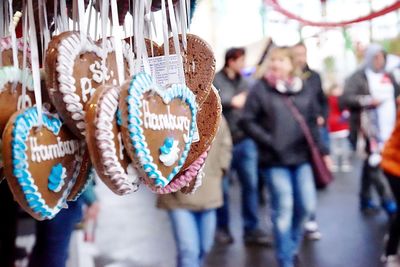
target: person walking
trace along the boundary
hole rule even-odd
[[[254,141],[245,134],[238,124],[248,92],[248,84],[241,74],[245,61],[245,50],[242,48],[231,48],[226,52],[225,59],[225,64],[222,70],[217,73],[214,80],[214,85],[219,91],[224,115],[227,121],[232,135],[233,145],[233,155],[231,167],[231,172],[235,171],[240,182],[241,186],[241,210],[243,222],[243,233],[244,242],[249,245],[261,245],[266,246],[271,245],[271,240],[267,233],[260,229],[258,215],[259,208],[258,187],[258,158],[257,149]],[[216,238],[220,243],[228,244],[233,242],[233,237],[229,228],[229,201],[228,197],[229,185],[229,181],[226,177],[224,180],[224,206],[217,211],[217,218],[218,226]]]
[[[311,98],[313,98],[317,107],[317,121],[320,137],[326,147],[330,147],[329,131],[328,133],[327,123],[329,111],[329,107],[327,99],[322,87],[322,82],[320,74],[314,70],[310,68],[307,62],[307,48],[304,43],[300,42],[291,47],[291,52],[293,56],[293,63],[299,74],[302,78],[304,83],[307,83],[307,92]],[[306,236],[309,240],[319,240],[322,236],[316,218],[316,211],[314,211],[311,216],[310,220],[305,224]]]
[[[382,172],[379,166],[381,149],[383,148],[384,144],[391,134],[395,124],[396,108],[396,97],[399,96],[400,90],[393,77],[385,71],[386,59],[386,54],[382,47],[377,44],[371,44],[365,52],[364,63],[361,68],[349,77],[345,84],[344,94],[341,99],[342,105],[350,110],[350,141],[353,147],[357,147],[358,138],[360,135],[364,137],[366,142],[366,152],[367,156],[363,164],[361,175],[360,204],[360,209],[364,212],[368,213],[377,211],[379,207],[372,199],[372,188],[374,187],[379,194],[381,205],[389,215],[394,214],[397,208],[392,198],[389,186],[383,178]]]
[[[177,267],[199,267],[203,265],[205,257],[212,247],[216,226],[216,208],[220,207],[223,202],[221,180],[224,174],[230,167],[232,142],[228,127],[226,122],[223,118],[215,140],[209,152],[204,168],[204,177],[201,185],[194,194],[185,194],[181,192],[172,193],[172,194],[159,195],[156,207],[167,210],[171,223],[177,250]]]
[[[271,49],[259,71],[265,74],[254,86],[250,92],[246,102],[241,122],[246,133],[255,140],[259,151],[259,160],[261,172],[267,181],[267,186],[271,195],[272,215],[277,260],[280,267],[293,267],[298,255],[300,243],[302,239],[304,230],[304,223],[309,219],[312,212],[316,210],[316,190],[310,162],[310,156],[308,144],[305,135],[290,108],[296,108],[303,117],[311,131],[316,142],[324,155],[328,154],[328,150],[320,139],[316,118],[318,108],[313,100],[309,95],[307,86],[296,73],[292,55],[289,48],[276,47]],[[329,162],[329,157],[325,156],[325,160]]]

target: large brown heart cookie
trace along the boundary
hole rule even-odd
[[[2,60],[2,65],[0,68],[0,104],[1,108],[0,117],[0,135],[1,135],[8,120],[15,111],[20,110],[25,105],[28,107],[34,105],[35,101],[33,89],[33,81],[30,69],[30,61],[27,59],[27,66],[24,70],[22,69],[23,47],[23,43],[21,39],[17,40],[18,67],[14,67],[13,64],[12,44],[10,36],[0,39],[0,49]],[[22,86],[25,82],[26,94],[24,98],[22,95]],[[29,53],[27,53],[27,57],[29,58]]]
[[[140,73],[131,78],[133,79],[122,86],[119,106],[121,111],[122,125],[121,129],[124,143],[130,157],[142,171],[143,177],[146,183],[158,187],[166,187],[178,173],[185,162],[192,140],[196,121],[197,106],[195,100],[195,95],[184,85],[173,85],[167,89],[163,89],[156,85],[148,74],[144,73]]]
[[[198,142],[192,143],[187,159],[185,163],[182,168],[183,171],[187,168],[207,150],[211,145],[218,131],[222,113],[222,108],[220,98],[217,90],[212,86],[211,91],[207,98],[202,105],[198,108],[197,121],[198,132],[200,138]]]
[[[26,211],[38,220],[49,219],[53,218],[62,208],[66,207],[66,200],[75,182],[80,169],[84,148],[84,144],[76,138],[60,120],[55,116],[43,113],[43,126],[39,128],[37,108],[33,107],[15,113],[10,119],[3,134],[3,147],[4,167],[7,180],[15,199],[21,206]]]
[[[80,138],[84,138],[85,125],[84,118],[84,106],[88,101],[96,88],[103,84],[118,84],[118,77],[116,57],[112,38],[107,38],[105,48],[103,51],[101,40],[97,43],[88,38],[82,41],[79,32],[64,32],[52,39],[48,47],[46,61],[47,87],[51,101],[65,122],[74,134]],[[129,45],[123,40],[123,49],[125,76],[128,77],[133,71],[133,64],[134,56]],[[103,63],[103,57],[106,59]]]
[[[205,101],[210,91],[215,73],[215,58],[211,48],[204,40],[197,36],[192,34],[187,34],[187,49],[184,50],[182,42],[182,35],[179,35],[181,54],[183,58],[183,62],[186,84],[196,96],[196,101],[200,106]],[[169,47],[171,55],[172,54],[176,53],[172,36],[169,40]],[[164,54],[164,44],[161,48],[161,54]]]
[[[86,139],[91,159],[98,175],[105,184],[115,193],[121,195],[131,193],[137,190],[139,179],[138,174],[125,150],[122,140],[120,129],[120,116],[117,117],[118,106],[120,95],[120,88],[116,86],[109,86],[105,85],[98,88],[91,99],[86,106]]]
[[[88,185],[92,182],[93,178],[93,175],[89,175],[91,174],[92,164],[90,159],[88,150],[86,149],[83,155],[81,165],[78,176],[77,175],[76,181],[70,192],[68,196],[67,201],[76,201],[80,196],[86,189]]]

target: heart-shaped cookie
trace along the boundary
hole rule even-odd
[[[3,151],[5,174],[11,190],[15,199],[21,206],[26,211],[38,220],[49,219],[53,218],[62,208],[66,206],[66,200],[74,184],[79,171],[82,160],[83,148],[83,143],[74,137],[68,129],[57,117],[43,113],[43,126],[39,129],[37,108],[33,107],[15,113],[10,119],[3,134]]]
[[[2,67],[5,66],[12,66],[13,64],[13,60],[12,39],[10,36],[6,36],[8,37],[0,38],[0,49],[2,61]],[[18,51],[17,50],[18,64],[19,68],[23,68],[23,49],[24,47],[23,38],[20,38],[16,40],[16,47]],[[30,62],[30,49],[28,43],[27,45],[27,51],[26,58],[27,56],[26,67],[29,69],[31,65]]]
[[[157,187],[150,185],[148,185],[151,190],[155,193],[160,194],[167,194],[179,191],[180,189],[184,193],[188,194],[194,192],[201,184],[202,176],[202,172],[208,153],[208,149],[195,161],[186,169],[186,170],[179,172],[183,174],[179,174],[165,187]]]
[[[106,41],[105,49],[102,48],[102,41],[94,42],[89,38],[82,41],[79,32],[64,32],[52,39],[48,47],[46,60],[47,86],[50,98],[60,115],[73,133],[80,138],[84,138],[85,125],[84,118],[84,107],[97,87],[103,84],[117,84],[118,77],[116,57],[114,48],[112,38],[108,38]],[[125,75],[127,78],[133,71],[133,64],[134,56],[129,45],[123,40],[123,47]],[[103,56],[105,59],[103,63]]]
[[[0,134],[2,134],[5,126],[9,119],[15,111],[20,110],[24,104],[28,107],[32,106],[35,102],[33,87],[33,80],[29,69],[22,70],[13,66],[5,66],[0,68],[0,104],[1,108],[0,117]],[[22,96],[22,85],[25,79],[26,91],[25,97]]]
[[[68,196],[67,201],[76,201],[80,196],[86,189],[88,185],[92,182],[93,178],[93,175],[90,175],[92,170],[92,164],[90,159],[88,150],[86,149],[83,155],[80,169],[74,185],[71,190],[69,195]]]
[[[187,159],[182,169],[183,171],[187,168],[207,150],[211,145],[218,131],[220,123],[222,112],[222,107],[219,95],[217,90],[212,86],[210,93],[207,98],[203,103],[198,109],[197,118],[197,125],[199,136],[199,141],[192,143]]]
[[[138,174],[124,148],[120,128],[120,118],[117,119],[117,113],[120,94],[120,88],[116,86],[109,86],[105,85],[98,88],[86,106],[86,139],[92,161],[98,175],[107,186],[115,193],[121,195],[131,193],[137,190],[139,181]]]
[[[0,135],[1,135],[8,120],[14,112],[21,109],[24,104],[28,107],[33,105],[35,101],[33,89],[33,81],[30,69],[29,52],[29,48],[27,45],[27,65],[24,71],[22,68],[23,50],[23,39],[17,39],[17,45],[18,67],[13,67],[13,58],[11,37],[0,38],[0,50],[2,61],[2,65],[0,68],[0,104],[1,108],[0,117]],[[26,94],[24,98],[22,95],[22,84],[25,82],[26,88]]]
[[[195,95],[184,85],[173,85],[167,89],[163,89],[156,85],[148,74],[144,73],[139,73],[133,77],[131,81],[122,86],[120,101],[121,117],[123,122],[121,129],[124,143],[130,157],[142,169],[146,183],[160,187],[165,187],[178,173],[185,161],[191,144],[195,126],[197,109],[195,101]]]
[[[182,35],[179,35],[181,54],[183,58],[183,62],[186,84],[196,96],[196,101],[200,106],[205,101],[210,91],[215,73],[215,67],[216,61],[210,45],[205,42],[204,40],[197,36],[192,34],[187,34],[187,49],[184,50],[182,42]],[[172,54],[176,53],[172,36],[169,40],[169,47],[171,55]],[[160,54],[164,53],[164,44],[161,48]]]

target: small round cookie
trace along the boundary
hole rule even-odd
[[[102,40],[96,42],[92,41],[88,36],[86,40],[81,40],[81,35],[77,32],[64,32],[59,35],[54,37],[48,45],[45,68],[47,75],[47,87],[51,101],[64,121],[76,136],[83,139],[85,134],[84,107],[98,86],[104,84],[118,84],[118,77],[117,64],[113,39],[108,37],[105,43],[105,48],[102,47]],[[128,77],[133,71],[133,64],[134,56],[130,47],[124,40],[122,47],[124,59],[125,77]],[[101,59],[106,52],[105,60]]]
[[[117,116],[120,93],[120,88],[116,86],[109,86],[105,85],[99,87],[91,99],[86,106],[86,139],[91,159],[98,175],[105,184],[115,193],[119,195],[128,194],[137,191],[139,184],[139,179],[138,174],[127,154],[123,144],[120,129],[120,116]]]
[[[6,178],[15,199],[25,211],[37,220],[52,219],[63,208],[67,207],[66,202],[68,196],[75,182],[80,170],[84,148],[84,143],[75,138],[74,136],[61,121],[58,117],[50,114],[43,113],[43,126],[39,127],[38,115],[36,107],[32,107],[27,109],[16,112],[10,119],[3,134],[3,147],[4,167]]]

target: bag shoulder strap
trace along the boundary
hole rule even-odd
[[[315,148],[316,144],[313,137],[310,129],[305,120],[303,116],[293,102],[288,96],[284,96],[284,101],[287,106],[291,112],[297,122],[298,122],[301,129],[303,133],[310,148]]]

